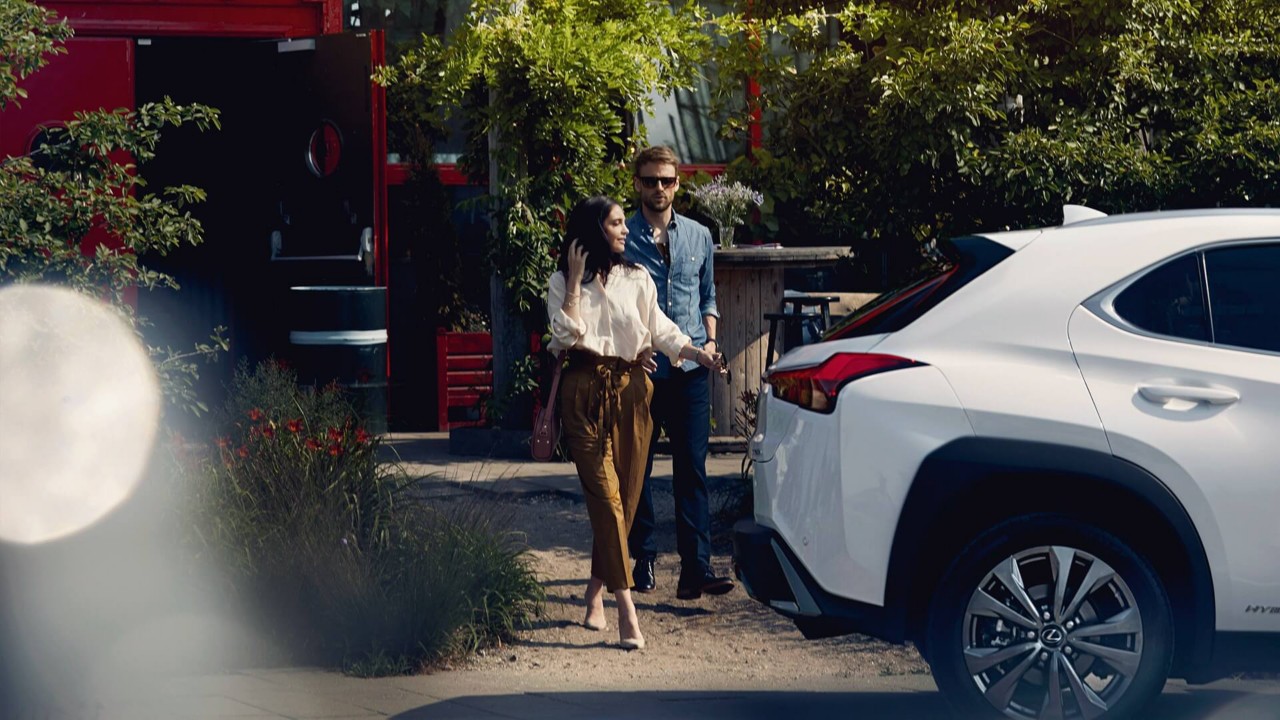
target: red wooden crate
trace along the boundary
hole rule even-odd
[[[493,394],[492,351],[492,337],[486,332],[469,333],[453,332],[437,329],[437,373],[438,429],[444,431],[454,427],[468,427],[484,425],[485,421],[483,402]]]

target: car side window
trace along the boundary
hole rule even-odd
[[[1207,342],[1210,338],[1201,279],[1201,266],[1198,253],[1178,258],[1156,268],[1137,280],[1116,297],[1113,306],[1118,316],[1135,327],[1155,334]]]
[[[1280,352],[1280,245],[1263,245],[1259,244],[1209,250],[1205,254],[1205,265],[1215,343],[1246,348]]]

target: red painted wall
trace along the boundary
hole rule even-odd
[[[10,106],[0,113],[0,156],[16,156],[28,153],[31,140],[41,127],[63,123],[79,111],[135,107],[134,80],[134,48],[132,40],[109,38],[73,38],[66,44],[67,54],[50,55],[49,64],[21,84],[31,94],[18,106]]]
[[[39,3],[65,16],[79,35],[144,37],[157,36],[245,37],[279,38],[312,36],[342,32],[343,27],[343,3],[339,0],[47,0]]]

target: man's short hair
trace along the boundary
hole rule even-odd
[[[679,168],[679,160],[674,150],[667,146],[651,146],[641,151],[636,155],[633,167],[633,173],[638,177],[642,166],[649,164],[671,164],[678,172]]]

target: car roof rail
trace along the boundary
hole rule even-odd
[[[1063,204],[1063,226],[1087,220],[1106,217],[1106,213],[1094,209],[1083,205],[1067,204]]]

